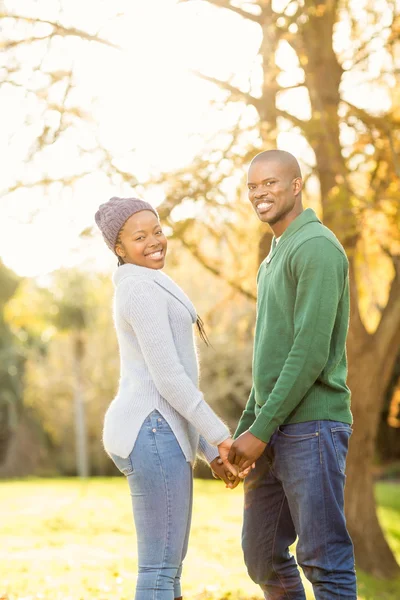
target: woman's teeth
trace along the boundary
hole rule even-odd
[[[163,252],[164,251],[160,250],[155,252],[154,252],[148,255],[148,257],[154,259],[158,259],[162,258]]]

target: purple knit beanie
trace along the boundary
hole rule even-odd
[[[143,200],[136,198],[126,198],[112,197],[109,201],[101,205],[95,215],[95,220],[99,228],[108,247],[116,254],[115,247],[119,232],[126,221],[135,213],[145,210],[149,210],[153,212],[158,219],[159,217],[157,211],[148,203]]]

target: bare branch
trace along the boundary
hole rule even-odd
[[[235,290],[242,294],[248,299],[255,302],[256,300],[256,295],[242,287],[239,282],[235,279],[232,280],[226,277],[222,271],[216,266],[214,261],[213,264],[210,264],[205,256],[200,252],[198,247],[191,244],[186,241],[183,236],[178,238],[186,249],[187,248],[200,264],[205,268],[216,276],[220,278],[231,286]]]
[[[287,112],[280,109],[277,109],[277,116],[283,117],[284,118],[290,121],[295,125],[299,127],[304,131],[309,123],[309,121],[305,121]]]
[[[397,127],[400,125],[400,121],[393,119],[391,114],[387,113],[381,116],[374,115],[369,113],[365,110],[354,105],[348,101],[342,99],[342,101],[350,110],[351,114],[358,118],[370,127],[372,126],[386,132],[387,132],[390,126]]]
[[[252,21],[261,25],[262,21],[262,15],[255,15],[244,10],[244,9],[231,5],[228,0],[207,0],[207,3],[217,7],[229,10],[239,15],[244,18]],[[189,0],[181,0],[177,3],[183,3]]]
[[[98,37],[99,36],[89,34],[88,32],[72,27],[66,27],[57,22],[55,22],[48,20],[27,17],[22,15],[10,14],[2,12],[0,15],[0,19],[9,18],[33,24],[41,23],[42,24],[47,24],[54,28],[51,35],[30,38],[18,41],[19,42],[10,42],[3,45],[3,49],[22,43],[28,43],[31,41],[43,40],[49,37],[56,35],[64,37],[72,36],[73,37],[78,37],[87,41],[92,41],[112,47],[116,49],[120,49],[120,47],[106,39]]]
[[[260,103],[260,99],[256,98],[250,94],[239,89],[228,82],[212,77],[203,74],[198,71],[190,71],[195,75],[207,81],[215,84],[224,90],[229,91],[231,95],[235,98],[243,101],[247,104],[252,105],[258,110]]]
[[[53,179],[49,177],[44,177],[41,179],[34,182],[26,183],[19,181],[15,183],[15,185],[7,189],[6,192],[0,193],[0,198],[12,193],[20,189],[31,189],[42,186],[48,186],[52,184],[59,183],[66,186],[70,185],[76,182],[77,180],[82,178],[93,173],[93,171],[88,171],[68,177],[66,176],[61,178]]]
[[[306,85],[303,81],[303,83],[300,83],[284,87],[278,87],[277,90],[279,92],[283,92],[289,90],[302,88],[307,86]]]

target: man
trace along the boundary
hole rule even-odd
[[[245,502],[242,544],[249,575],[263,590],[267,600],[306,600],[296,561],[288,549],[298,536],[297,561],[312,584],[316,600],[357,600],[353,547],[346,526],[344,514],[345,464],[351,430],[350,393],[346,384],[347,368],[345,347],[349,316],[348,262],[343,248],[332,232],[323,226],[312,209],[304,210],[302,204],[302,180],[299,165],[290,153],[273,150],[258,154],[251,163],[248,174],[248,195],[258,218],[270,226],[274,234],[271,250],[258,271],[258,293],[253,365],[253,388],[237,429],[228,460],[243,471],[255,462],[255,467],[245,479]]]

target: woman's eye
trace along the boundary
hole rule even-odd
[[[139,237],[135,239],[137,240],[134,241],[140,241],[145,238],[142,236]]]

